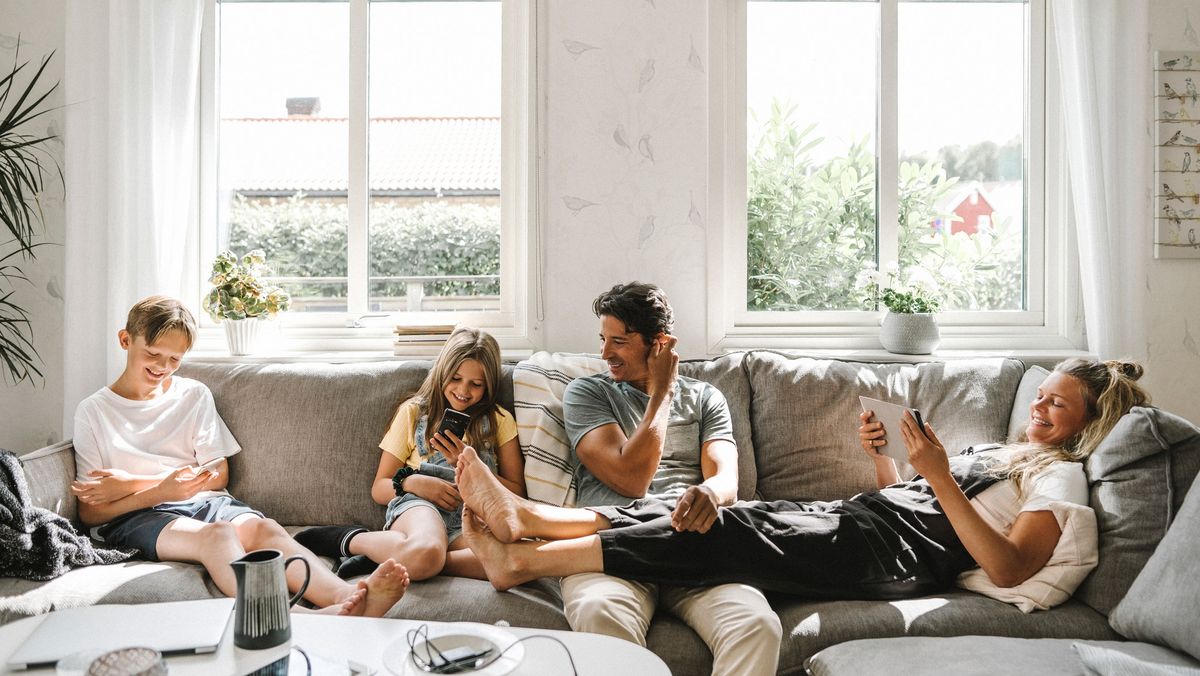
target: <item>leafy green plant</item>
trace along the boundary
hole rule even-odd
[[[58,86],[57,82],[47,86],[44,81],[45,71],[54,53],[45,56],[23,85],[17,82],[31,62],[19,60],[19,41],[13,67],[0,78],[0,218],[12,239],[0,245],[0,359],[3,363],[5,378],[15,383],[44,378],[38,366],[40,358],[35,347],[28,312],[14,295],[16,281],[30,282],[22,265],[36,259],[35,249],[44,244],[36,241],[38,227],[44,225],[44,216],[39,199],[49,174],[56,174],[61,184],[62,176],[57,160],[50,154],[47,145],[57,136],[31,130],[31,123],[54,109],[43,105]]]
[[[899,273],[893,270],[883,274],[872,268],[864,268],[859,274],[856,280],[856,287],[865,292],[863,303],[866,309],[874,309],[880,305],[886,306],[890,312],[902,314],[935,313],[941,308],[936,285],[931,275],[923,269],[914,267],[906,270],[906,279],[901,283]]]
[[[273,318],[278,312],[287,310],[290,305],[290,296],[277,286],[264,284],[260,278],[268,274],[263,250],[252,250],[240,259],[232,251],[224,251],[215,258],[209,282],[214,285],[203,301],[203,307],[213,320],[219,323],[223,319],[238,320],[265,317]]]

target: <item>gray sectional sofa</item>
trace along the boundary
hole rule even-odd
[[[949,449],[1012,438],[1023,426],[1032,394],[1047,372],[1009,359],[893,364],[817,360],[764,350],[681,363],[680,373],[714,383],[729,399],[740,456],[740,498],[840,499],[873,487],[874,471],[856,441],[858,395],[911,402],[925,414]],[[784,628],[780,673],[802,673],[806,659],[830,646],[864,638],[989,636],[1051,639],[1122,640],[1107,619],[1161,540],[1200,469],[1200,430],[1186,421],[1154,408],[1131,412],[1087,466],[1100,532],[1100,564],[1072,599],[1050,610],[1025,614],[1012,605],[960,589],[922,598],[894,602],[817,601],[779,596],[771,597]],[[378,443],[401,396],[416,389],[428,370],[426,361],[339,364],[187,364],[180,373],[209,384],[222,416],[245,449],[232,460],[230,491],[289,527],[356,522],[379,527],[384,511],[370,500],[367,487],[378,463]],[[0,623],[62,607],[101,603],[132,603],[203,598],[219,594],[199,566],[138,562],[78,569],[47,583],[0,578]],[[452,621],[508,622],[520,626],[566,629],[556,580],[541,580],[500,594],[484,582],[458,578],[439,578],[415,584],[390,615],[407,618]],[[72,449],[67,442],[21,458],[37,504],[74,518],[76,507],[67,487],[74,473]],[[659,614],[651,625],[647,644],[678,674],[706,674],[711,668],[711,655],[697,636],[679,620]],[[502,400],[512,403],[511,367],[507,367]]]

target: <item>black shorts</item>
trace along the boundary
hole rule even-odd
[[[91,532],[93,537],[113,547],[138,549],[146,560],[158,561],[156,544],[162,530],[172,521],[179,518],[187,518],[206,523],[229,521],[243,514],[252,514],[263,518],[262,513],[226,494],[183,502],[163,503],[147,509],[137,510],[121,516],[103,525],[93,528]]]

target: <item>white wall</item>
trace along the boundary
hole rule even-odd
[[[553,0],[549,1],[546,64],[547,157],[544,255],[545,347],[569,351],[595,350],[597,327],[590,314],[591,299],[614,283],[636,279],[656,282],[666,290],[675,306],[682,353],[690,357],[703,354],[706,313],[706,228],[712,224],[706,210],[707,182],[706,3],[695,0]],[[1200,261],[1150,261],[1145,286],[1146,316],[1130,320],[1148,322],[1147,382],[1160,406],[1200,423],[1200,389],[1192,382],[1200,373]],[[44,253],[34,270],[34,286],[24,292],[35,318],[35,329],[46,365],[46,388],[0,388],[0,447],[28,451],[57,438],[61,423],[61,300],[54,295],[63,274],[61,250]],[[63,0],[0,0],[0,46],[19,29],[38,52],[62,47]],[[1153,0],[1148,49],[1200,49],[1193,27],[1200,31],[1200,2],[1193,0]],[[63,205],[58,194],[49,206],[50,240],[61,241]],[[1147,200],[1145,221],[1128,224],[1150,237],[1152,207]],[[1129,186],[1140,194],[1148,194],[1147,186]]]
[[[65,217],[62,185],[53,182],[42,198],[46,231],[40,240],[56,244],[39,248],[36,261],[22,264],[31,284],[17,282],[14,300],[30,312],[34,342],[44,362],[40,367],[45,376],[45,383],[13,385],[7,381],[0,385],[0,447],[22,453],[61,440],[63,397],[63,302],[62,295],[64,268],[62,247]],[[20,57],[36,68],[43,55],[57,51],[46,71],[47,82],[60,81],[63,75],[65,0],[0,0],[0,67],[6,71],[12,66],[18,33],[20,37]],[[64,118],[60,109],[31,123],[31,131],[62,134]],[[48,100],[49,106],[62,107],[61,87]],[[54,142],[50,149],[60,162],[62,157],[62,142]]]
[[[1200,259],[1192,260],[1153,260],[1148,263],[1145,288],[1146,314],[1144,321],[1148,322],[1147,369],[1145,381],[1153,395],[1155,404],[1200,424],[1200,293]],[[1149,49],[1200,51],[1200,0],[1153,0],[1151,4]],[[1146,221],[1132,224],[1151,238],[1153,206],[1147,197],[1145,208]],[[1150,191],[1141,185],[1129,188],[1148,195]],[[1152,149],[1147,147],[1147,164],[1153,161]]]
[[[707,100],[706,10],[704,2],[661,0],[557,0],[548,7],[546,220],[545,225],[545,346],[564,351],[597,351],[599,325],[590,312],[593,298],[613,285],[637,279],[663,286],[675,309],[681,354],[700,357],[705,349],[706,166]]]

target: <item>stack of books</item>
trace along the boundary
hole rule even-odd
[[[395,329],[394,355],[401,357],[432,359],[436,357],[447,339],[454,329],[456,325],[397,325]]]

